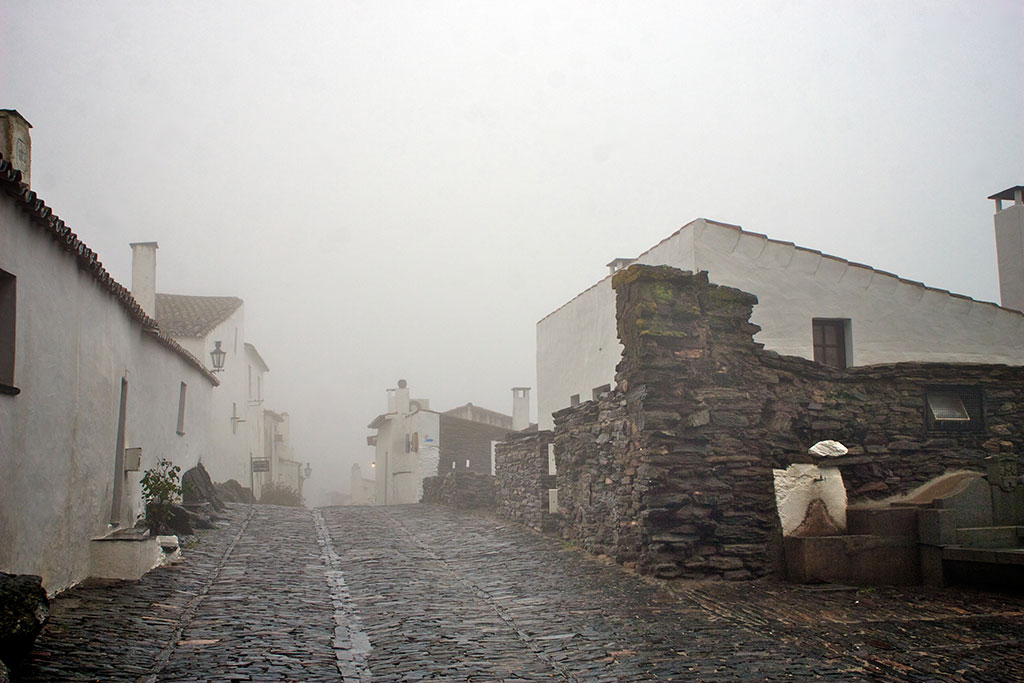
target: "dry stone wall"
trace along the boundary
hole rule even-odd
[[[850,447],[850,454],[830,461],[842,468],[853,500],[902,493],[951,468],[983,469],[982,458],[994,452],[1024,453],[1024,367],[908,363],[839,370],[765,351],[752,337],[760,329],[748,321],[757,297],[738,290],[709,283],[706,273],[693,274],[666,267],[634,266],[616,274],[618,331],[625,350],[617,372],[618,391],[555,414],[555,439],[564,536],[593,552],[606,554],[660,576],[752,578],[775,570],[780,541],[771,469],[812,460],[806,449],[818,440],[837,439]],[[925,419],[925,391],[963,385],[979,390],[983,398],[984,430],[979,432],[930,432]]]
[[[507,440],[495,446],[495,472],[497,480],[496,510],[499,515],[516,521],[537,530],[553,530],[557,525],[557,519],[548,513],[548,490],[555,487],[554,477],[548,474],[548,445],[553,441],[553,433],[547,430],[530,433],[510,433]]]
[[[451,471],[442,476],[427,477],[423,481],[423,494],[421,502],[436,505],[440,505],[462,509],[493,509],[495,505],[495,476],[465,471]]]

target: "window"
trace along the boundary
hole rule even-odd
[[[176,432],[179,436],[185,434],[184,426],[185,420],[185,407],[187,386],[185,382],[180,382],[179,402],[178,406],[177,427]]]
[[[814,361],[821,364],[844,369],[851,363],[850,346],[847,342],[850,330],[850,321],[842,319],[812,319]]]
[[[16,278],[9,273],[0,269],[0,392],[11,394],[19,393],[14,386],[16,304]]]
[[[575,394],[570,397],[570,406],[575,406],[579,405],[580,401],[580,396],[579,394]]]
[[[926,428],[932,431],[964,431],[971,432],[984,430],[983,393],[979,387],[961,386],[932,386],[925,390],[925,406]]]

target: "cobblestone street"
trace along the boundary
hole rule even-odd
[[[495,518],[424,506],[305,509],[233,505],[220,529],[204,532],[179,565],[153,571],[138,583],[94,584],[73,589],[54,602],[51,618],[21,676],[28,681],[123,681],[556,680],[587,681],[824,679],[841,680],[1024,680],[1024,597],[957,589],[853,589],[771,583],[667,583],[639,578],[552,539]]]

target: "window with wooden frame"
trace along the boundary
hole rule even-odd
[[[850,321],[846,319],[812,319],[812,325],[814,362],[844,370],[848,365],[849,353],[847,342]]]

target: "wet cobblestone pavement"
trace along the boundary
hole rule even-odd
[[[23,679],[29,681],[462,681],[543,680],[588,681],[865,680],[1024,680],[1024,597],[958,589],[853,589],[795,586],[764,581],[749,583],[667,583],[639,578],[548,538],[495,518],[423,506],[306,510],[272,507],[231,506],[224,528],[205,532],[180,565],[156,570],[136,583],[79,587],[55,601],[50,622],[37,642]]]

